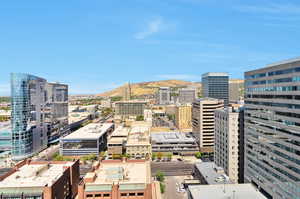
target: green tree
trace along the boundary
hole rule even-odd
[[[160,192],[163,193],[165,192],[165,184],[161,182],[160,183]]]
[[[156,159],[157,158],[157,154],[156,153],[152,153],[152,160]]]
[[[157,154],[157,158],[160,159],[163,157],[163,153],[159,152]]]
[[[159,171],[157,171],[156,175],[156,179],[160,182],[164,182],[165,178],[165,176],[163,172]]]
[[[202,153],[200,152],[196,152],[195,155],[196,158],[200,159],[202,155]]]
[[[112,97],[111,98],[112,103],[113,102],[120,101],[122,100],[122,96],[114,96]]]
[[[143,121],[144,120],[144,116],[143,115],[139,115],[137,116],[136,117],[136,121]]]
[[[169,152],[169,153],[166,154],[166,156],[170,161],[172,158],[173,154]]]

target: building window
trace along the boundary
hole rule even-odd
[[[135,196],[135,193],[129,193],[129,196]]]
[[[110,194],[103,194],[104,197],[110,197]]]
[[[121,193],[121,195],[122,197],[127,196],[127,193]]]
[[[92,198],[93,196],[93,194],[87,194],[86,197],[88,198]]]
[[[101,197],[103,195],[99,194],[95,194],[95,197]]]
[[[137,196],[144,196],[144,193],[142,192],[138,193],[137,192]]]

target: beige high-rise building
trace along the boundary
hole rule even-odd
[[[123,99],[121,100],[125,101],[129,101],[131,98],[131,87],[129,82],[127,82],[123,87],[123,97],[122,95]]]
[[[239,114],[238,109],[236,110],[232,108],[224,108],[226,109],[215,110],[215,140],[214,157],[214,161],[216,165],[222,167],[227,175],[228,175],[231,181],[238,183],[239,173],[238,174],[239,168]]]
[[[200,152],[208,153],[212,153],[214,150],[214,111],[218,109],[220,109],[224,107],[224,101],[222,100],[211,98],[200,98],[202,99],[198,99],[193,103],[192,108],[192,129],[193,133],[196,138],[200,148]]]
[[[191,104],[187,104],[185,105],[180,105],[176,107],[175,118],[175,124],[177,128],[181,131],[190,130],[192,127],[191,123],[192,117],[192,108]]]

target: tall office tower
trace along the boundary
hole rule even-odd
[[[239,183],[243,183],[245,182],[244,177],[244,165],[245,155],[244,157],[245,151],[245,141],[244,120],[244,106],[239,108],[239,150],[238,148],[239,154],[239,161],[238,159],[239,165],[239,172],[238,170],[239,176]]]
[[[235,103],[239,101],[243,96],[242,95],[242,88],[244,84],[243,80],[230,80],[229,83],[229,102],[231,103]]]
[[[202,75],[202,93],[203,97],[206,97],[220,99],[224,100],[224,103],[226,107],[228,105],[229,95],[229,77],[227,73],[214,73],[210,72]]]
[[[198,99],[193,103],[192,108],[192,129],[193,133],[196,138],[200,148],[200,151],[204,153],[213,153],[214,149],[214,111],[218,109],[224,108],[224,104],[223,100],[216,99],[212,98],[201,98],[203,99]]]
[[[190,129],[192,128],[191,122],[192,112],[192,108],[191,104],[187,104],[183,105],[180,105],[176,107],[175,118],[175,124],[177,128],[181,131],[186,131],[187,129],[190,133]]]
[[[237,183],[239,182],[239,134],[240,128],[239,121],[240,123],[239,116],[239,108],[228,107],[223,109],[217,110],[215,112],[215,140],[214,157],[214,161],[216,165],[222,167],[232,182]]]
[[[47,122],[48,136],[48,142],[49,144],[53,143],[58,142],[61,135],[65,135],[69,133],[68,114],[68,85],[64,84],[56,83],[47,83],[46,90],[46,96],[45,119],[46,124]]]
[[[121,100],[125,101],[127,101],[131,100],[131,87],[129,82],[127,82],[123,87],[123,97],[122,95],[123,99]]]
[[[26,158],[43,149],[47,146],[47,130],[45,122],[44,124],[45,117],[44,110],[46,103],[45,97],[46,93],[46,80],[35,76],[26,74],[18,73],[11,73],[11,101],[12,115],[11,119],[12,127],[12,157],[14,160],[18,160]]]
[[[245,153],[245,179],[256,185],[264,192],[274,199],[300,199],[300,58],[295,59],[272,64],[264,68],[246,72],[245,75]]]
[[[182,104],[191,103],[196,99],[196,89],[192,88],[181,88],[183,89],[179,89],[178,98],[178,102]]]
[[[157,98],[158,104],[162,105],[166,105],[171,103],[171,89],[168,87],[160,87],[157,94]]]

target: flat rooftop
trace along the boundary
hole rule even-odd
[[[112,123],[91,123],[87,125],[70,134],[65,137],[62,138],[62,140],[75,139],[97,139],[104,135],[103,134],[107,132],[107,130],[111,128],[114,124]]]
[[[20,168],[15,172],[0,182],[0,189],[3,188],[16,187],[20,188],[21,187],[43,187],[47,185],[50,186],[54,183],[61,177],[64,171],[64,166],[71,166],[75,163],[71,162],[66,162],[68,163],[60,164],[26,164]]]
[[[220,72],[210,72],[202,74],[202,77],[215,76],[223,76],[227,77],[230,75],[228,73]]]
[[[177,144],[178,143],[191,142],[195,142],[195,140],[191,135],[190,137],[187,133],[173,132],[154,132],[156,133],[151,134],[151,138],[152,142],[167,143],[173,143]]]
[[[130,128],[122,126],[119,126],[112,132],[111,137],[127,137],[129,132]]]
[[[216,184],[224,184],[224,181],[218,181],[215,179],[225,177],[225,184],[232,184],[232,183],[229,179],[229,177],[224,173],[224,169],[223,172],[217,172],[217,170],[219,171],[222,169],[214,164],[214,162],[202,162],[200,163],[196,163],[195,165],[197,169],[205,179],[206,181],[209,185]]]
[[[150,145],[150,127],[146,125],[144,126],[133,126],[130,131],[127,140],[127,144],[125,145]]]
[[[266,197],[256,189],[253,185],[249,184],[226,184],[224,190],[224,185],[192,185],[188,186],[188,188],[191,194],[194,199],[229,199],[233,198],[240,199],[266,199]]]
[[[89,178],[95,176],[95,181],[86,183],[87,185],[94,184],[129,184],[137,183],[148,184],[151,182],[150,164],[149,161],[141,162],[118,162],[115,161],[111,162],[101,162],[99,168],[93,172],[87,173],[85,177],[85,178]]]

